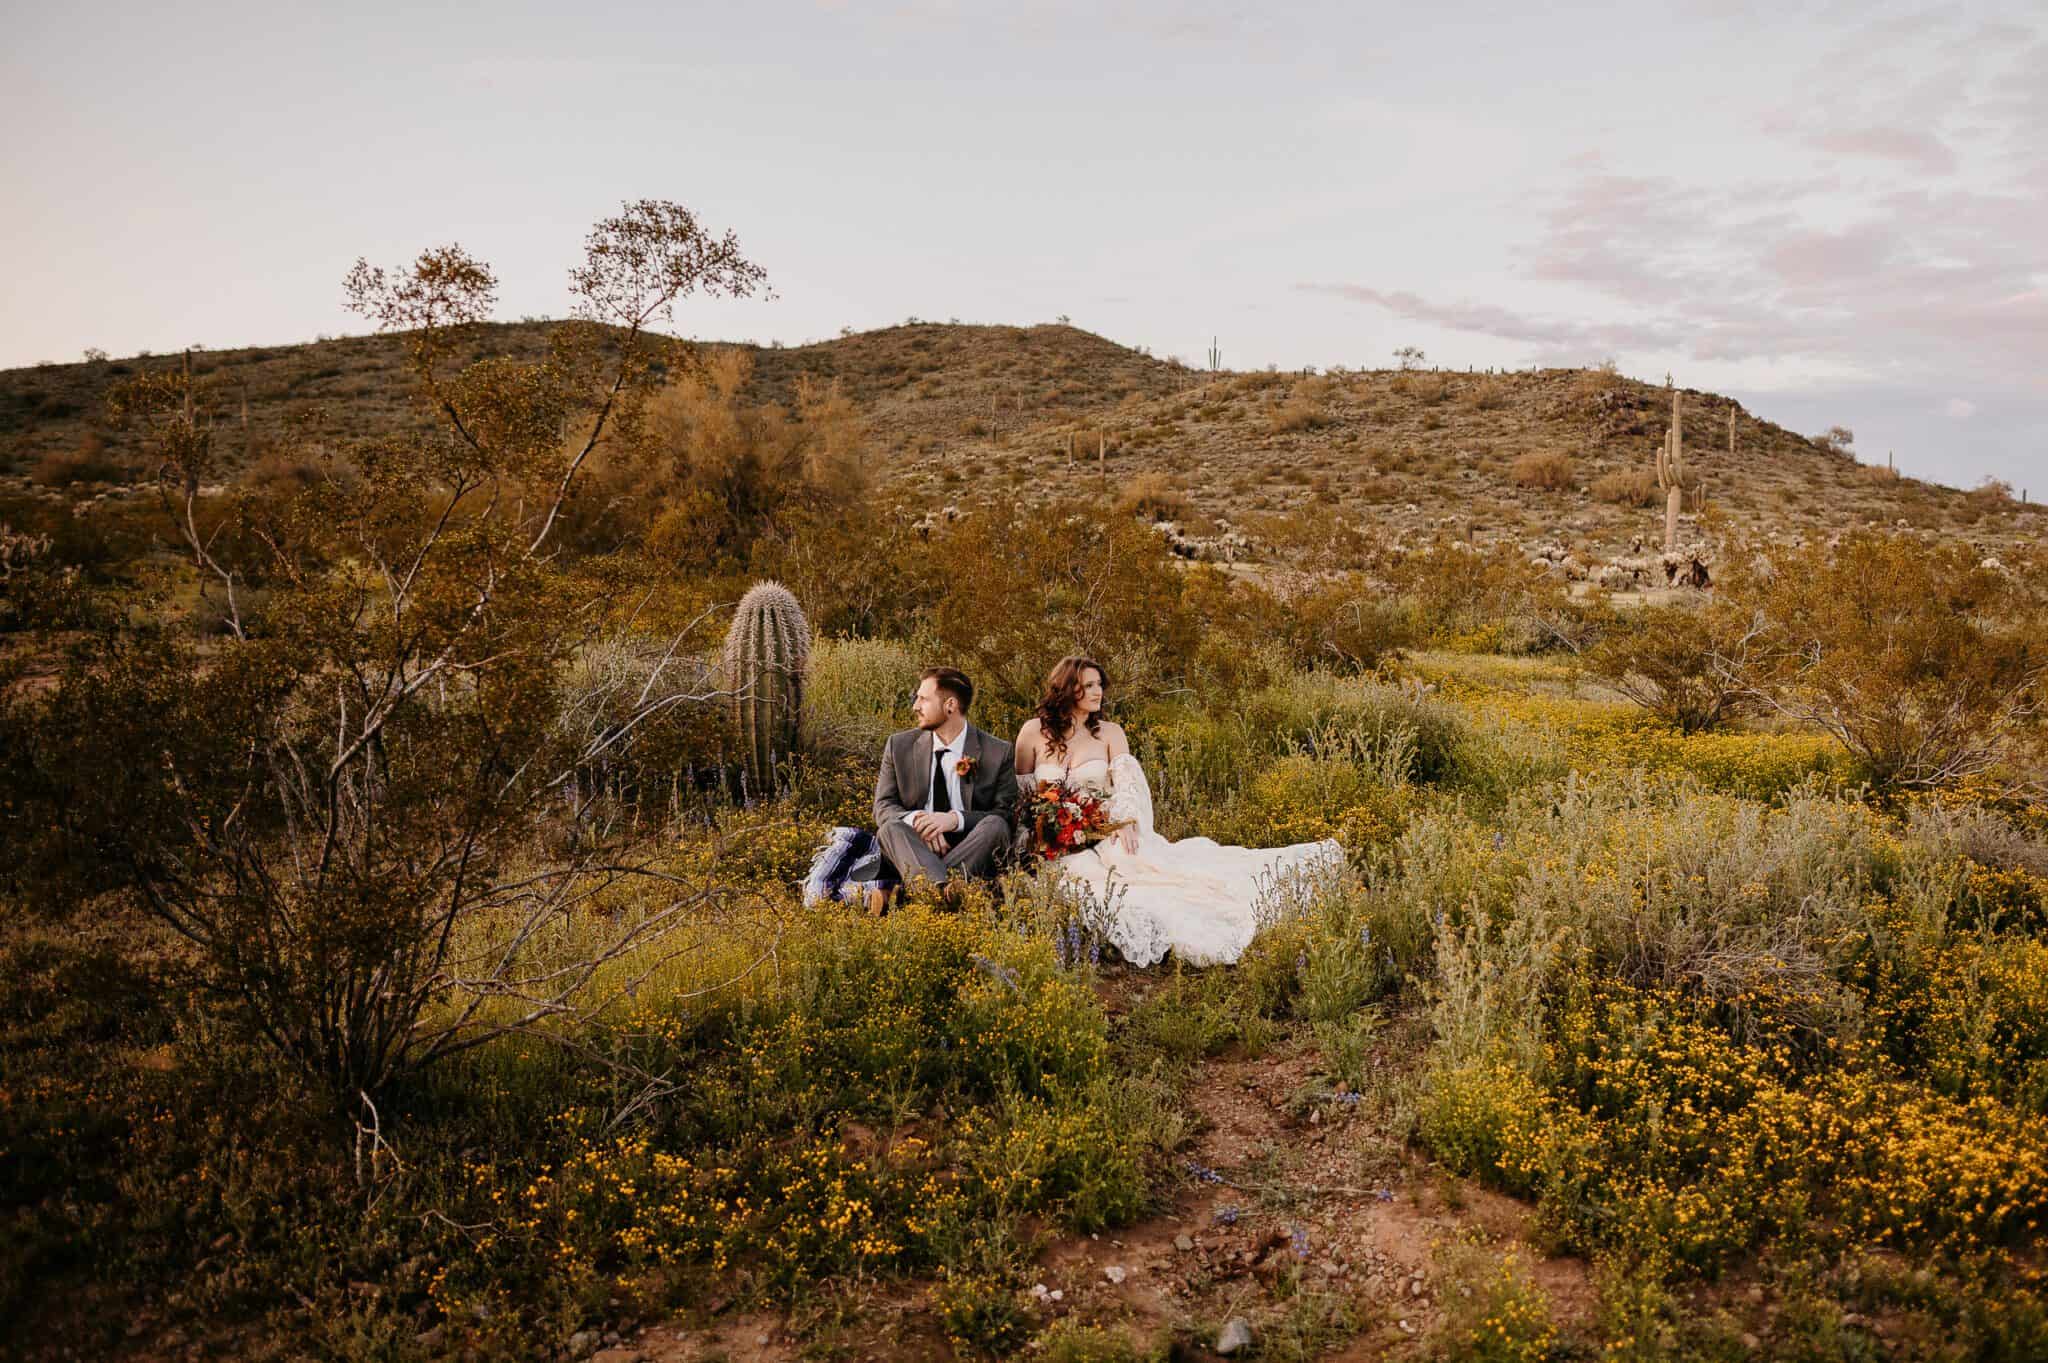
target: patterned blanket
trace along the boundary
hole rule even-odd
[[[871,888],[894,889],[900,881],[884,856],[873,832],[862,828],[842,826],[832,829],[813,861],[804,885],[803,902],[808,906],[826,902],[847,902],[857,898]]]

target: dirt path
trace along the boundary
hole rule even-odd
[[[1331,1091],[1318,1077],[1313,1047],[1297,1041],[1255,1057],[1223,1057],[1201,1064],[1187,1097],[1203,1126],[1180,1157],[1182,1177],[1158,1215],[1110,1233],[1057,1236],[1036,1253],[1027,1285],[1039,1329],[1061,1319],[1124,1331],[1137,1343],[1173,1336],[1208,1357],[1225,1321],[1244,1316],[1262,1339],[1288,1333],[1322,1358],[1349,1359],[1419,1356],[1430,1337],[1510,1252],[1550,1299],[1553,1317],[1563,1327],[1589,1321],[1595,1294],[1584,1262],[1539,1252],[1525,1204],[1452,1178],[1391,1139],[1367,1098]],[[799,1358],[918,1360],[954,1357],[931,1313],[928,1284],[910,1283],[803,1314],[739,1314],[665,1324],[596,1354],[601,1362],[790,1363]],[[1388,1038],[1382,1064],[1404,1064]]]
[[[1064,1289],[1063,1306],[1089,1320],[1122,1318],[1211,1340],[1228,1317],[1286,1317],[1289,1303],[1309,1294],[1349,1303],[1356,1342],[1372,1344],[1372,1357],[1423,1337],[1439,1323],[1443,1292],[1467,1285],[1448,1276],[1444,1250],[1463,1245],[1484,1256],[1515,1251],[1550,1296],[1560,1321],[1582,1319],[1593,1302],[1584,1264],[1574,1259],[1542,1259],[1527,1238],[1528,1209],[1512,1200],[1446,1178],[1393,1143],[1354,1099],[1316,1084],[1314,1052],[1296,1047],[1253,1059],[1217,1060],[1204,1066],[1190,1097],[1206,1124],[1186,1156],[1187,1182],[1165,1213],[1109,1236],[1057,1242],[1039,1257],[1047,1285]]]

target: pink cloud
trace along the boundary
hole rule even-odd
[[[1486,302],[1436,298],[1359,281],[1303,285],[1421,322],[1528,344],[1553,357],[1664,349],[1711,360],[1816,360],[1835,373],[1910,374],[1927,383],[2036,385],[2048,367],[2048,293],[2040,287],[2037,242],[2048,240],[2048,199],[2020,184],[1993,193],[1919,187],[1874,195],[1828,181],[1782,180],[1703,188],[1670,179],[1595,172],[1567,183],[1522,251],[1520,273],[1525,279],[1572,286],[1607,299],[1612,320],[1574,321]],[[1845,207],[1863,214],[1845,227],[1817,227],[1814,218],[1839,216]]]
[[[1810,135],[1808,140],[1816,149],[1836,155],[1865,157],[1898,162],[1923,174],[1944,175],[1953,173],[1957,167],[1956,154],[1941,138],[1923,129],[1900,127],[1868,126],[1820,132]]]

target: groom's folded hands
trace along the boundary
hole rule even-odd
[[[932,851],[943,855],[946,850],[946,837],[957,829],[965,821],[953,812],[940,813],[928,811],[915,811],[910,818],[911,827]]]

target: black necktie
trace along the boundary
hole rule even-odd
[[[953,810],[949,789],[942,763],[942,758],[947,749],[942,748],[934,750],[932,781],[932,811],[938,813],[947,813]]]

